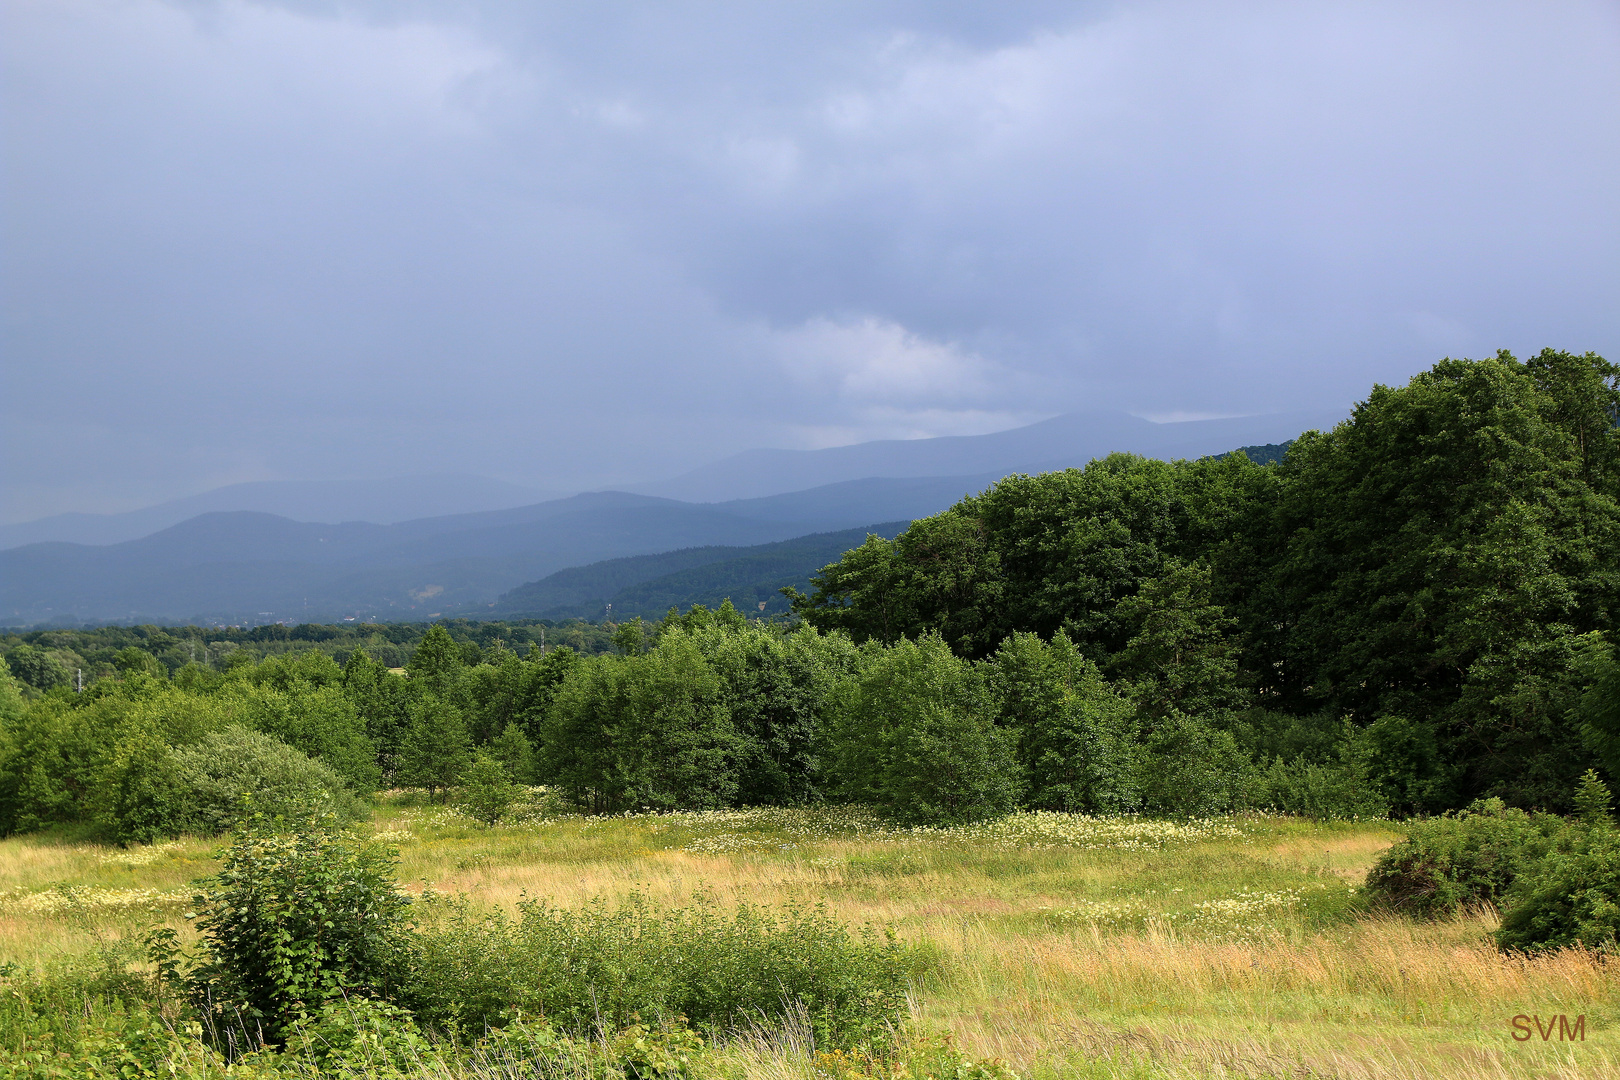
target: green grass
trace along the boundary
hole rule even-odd
[[[466,894],[473,903],[511,910],[526,896],[564,907],[640,894],[656,905],[684,905],[700,890],[721,900],[795,909],[820,902],[849,924],[890,925],[934,961],[915,990],[917,1030],[947,1034],[971,1058],[1000,1058],[1024,1076],[1080,1075],[1587,1076],[1620,1076],[1620,967],[1576,951],[1527,960],[1500,955],[1488,942],[1495,916],[1486,911],[1432,924],[1369,913],[1357,891],[1377,853],[1401,836],[1399,826],[1378,822],[1327,825],[1259,815],[1186,823],[1023,816],[982,828],[929,831],[892,828],[856,810],[718,812],[585,819],[537,804],[526,822],[485,829],[443,808],[384,798],[369,828],[398,845],[404,887]],[[5,959],[35,967],[160,919],[184,930],[181,904],[127,909],[88,900],[76,906],[30,911],[23,898],[60,885],[184,892],[188,880],[210,870],[211,840],[186,841],[142,863],[63,835],[0,841],[0,876],[10,891],[0,905],[0,945]],[[802,1050],[758,1038],[737,1041],[704,1059],[717,1075],[803,1077],[889,1068],[849,1062],[816,1065]],[[1586,1015],[1585,1042],[1515,1042],[1508,1020],[1517,1013]],[[918,1069],[934,1059],[913,1046]]]

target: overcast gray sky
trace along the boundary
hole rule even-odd
[[[1072,409],[1115,407],[1158,418],[1341,406],[1450,356],[1559,347],[1620,357],[1620,13],[1616,3],[1270,3],[754,2],[650,3],[2,0],[0,30],[4,483],[0,517],[14,521],[65,510],[121,510],[239,480],[470,471],[555,489],[659,478],[733,450],[996,430]]]

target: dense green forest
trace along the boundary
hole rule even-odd
[[[1586,766],[1620,767],[1610,735],[1578,717],[1582,695],[1612,660],[1612,633],[1620,602],[1620,397],[1615,364],[1549,350],[1523,363],[1505,353],[1483,361],[1445,360],[1401,388],[1378,387],[1338,429],[1301,436],[1278,466],[1254,467],[1245,456],[1171,464],[1118,455],[1080,470],[1009,479],[908,530],[892,543],[873,539],[824,571],[794,609],[814,626],[880,642],[937,633],[963,658],[989,659],[1017,632],[1067,639],[1133,698],[1150,727],[1185,715],[1230,734],[1257,754],[1323,759],[1338,751],[1364,753],[1397,811],[1436,811],[1492,794],[1519,805],[1561,806]]]
[[[81,671],[86,686],[104,678],[120,677],[119,652],[132,648],[150,655],[171,675],[193,663],[217,672],[239,664],[297,652],[320,651],[343,664],[356,649],[364,649],[371,658],[390,668],[403,667],[432,624],[419,622],[383,623],[339,623],[335,624],[263,625],[247,628],[207,626],[107,626],[90,629],[58,629],[0,634],[0,653],[26,694],[74,685]],[[468,655],[565,645],[586,656],[612,651],[613,624],[523,619],[479,622],[457,619],[440,623],[460,645],[469,646]]]
[[[1090,812],[1204,813],[1252,805],[1325,816],[1434,813],[1492,795],[1518,806],[1566,809],[1587,768],[1620,774],[1620,688],[1611,636],[1620,600],[1620,370],[1598,357],[1546,352],[1530,360],[1444,361],[1401,388],[1378,387],[1343,426],[1297,439],[1279,464],[1257,465],[1248,454],[1170,463],[1119,455],[1067,472],[1011,477],[890,539],[872,536],[791,596],[796,620],[759,620],[726,604],[616,625],[508,623],[47,631],[7,640],[0,704],[0,831],[78,822],[125,841],[218,824],[244,789],[271,803],[318,794],[352,810],[379,785],[417,787],[435,797],[472,781],[547,783],[592,812],[856,801],[908,822],[968,822],[1021,807]]]

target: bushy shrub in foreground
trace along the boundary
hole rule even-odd
[[[201,962],[188,976],[194,998],[227,1043],[250,1048],[262,1041],[277,1042],[298,1016],[340,996],[380,994],[406,970],[404,911],[409,901],[394,885],[394,852],[343,833],[331,818],[295,822],[293,829],[258,814],[238,825],[219,872],[202,883],[195,923],[203,940]]]
[[[1612,795],[1593,770],[1588,770],[1573,800],[1577,813],[1572,843],[1555,846],[1517,880],[1497,935],[1497,943],[1505,949],[1530,950],[1575,946],[1612,950],[1620,940],[1620,841],[1610,809]]]
[[[1495,940],[1504,949],[1527,951],[1574,946],[1612,950],[1620,939],[1620,838],[1609,810],[1610,792],[1590,770],[1574,800],[1579,815],[1572,819],[1506,808],[1499,800],[1481,801],[1463,813],[1414,824],[1407,839],[1385,852],[1368,876],[1367,888],[1375,903],[1427,918],[1446,915],[1470,904],[1499,904],[1504,912]]]
[[[1502,902],[1517,879],[1557,845],[1570,843],[1575,829],[1561,817],[1506,807],[1499,798],[1477,802],[1462,812],[1411,824],[1407,838],[1384,852],[1369,873],[1365,887],[1374,902],[1391,909],[1423,917],[1440,917],[1470,905]]]
[[[515,922],[499,912],[475,911],[461,902],[445,901],[416,941],[419,968],[411,977],[408,996],[422,1024],[476,1031],[499,1024],[514,1010],[545,1016],[563,1029],[586,1034],[642,1020],[660,1025],[682,1016],[699,1028],[714,1030],[773,1024],[802,1009],[820,1043],[846,1046],[869,1040],[899,1021],[904,1011],[909,956],[897,941],[869,930],[855,934],[820,908],[776,915],[746,904],[730,912],[702,894],[688,907],[657,911],[637,896],[614,908],[598,902],[576,911],[555,909],[535,900],[521,905]]]

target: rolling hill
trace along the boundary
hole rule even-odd
[[[110,621],[226,623],[332,621],[350,618],[421,619],[452,612],[464,615],[545,611],[580,613],[611,602],[617,611],[661,612],[671,604],[710,603],[729,595],[738,603],[775,605],[777,587],[798,583],[838,554],[808,536],[852,530],[857,543],[870,522],[889,522],[897,531],[907,521],[937,512],[1005,474],[854,479],[796,492],[708,504],[624,492],[597,492],[525,506],[380,524],[353,521],[324,525],[249,511],[205,513],[141,538],[102,546],[46,541],[0,551],[0,625],[18,626]],[[570,593],[560,579],[530,594],[518,588],[566,569],[594,567]],[[659,566],[639,564],[618,579],[598,566],[608,560],[666,554]],[[803,537],[807,547],[741,551]],[[1274,456],[1279,447],[1250,448]]]
[[[714,608],[727,599],[748,613],[776,614],[788,608],[780,589],[789,586],[807,590],[810,576],[873,534],[892,539],[905,529],[910,521],[897,521],[855,529],[808,535],[785,541],[747,547],[716,546],[611,560],[565,570],[513,590],[499,599],[489,613],[492,618],[601,619],[610,604],[613,619],[633,617],[659,618],[672,607],[684,609],[698,603]]]

